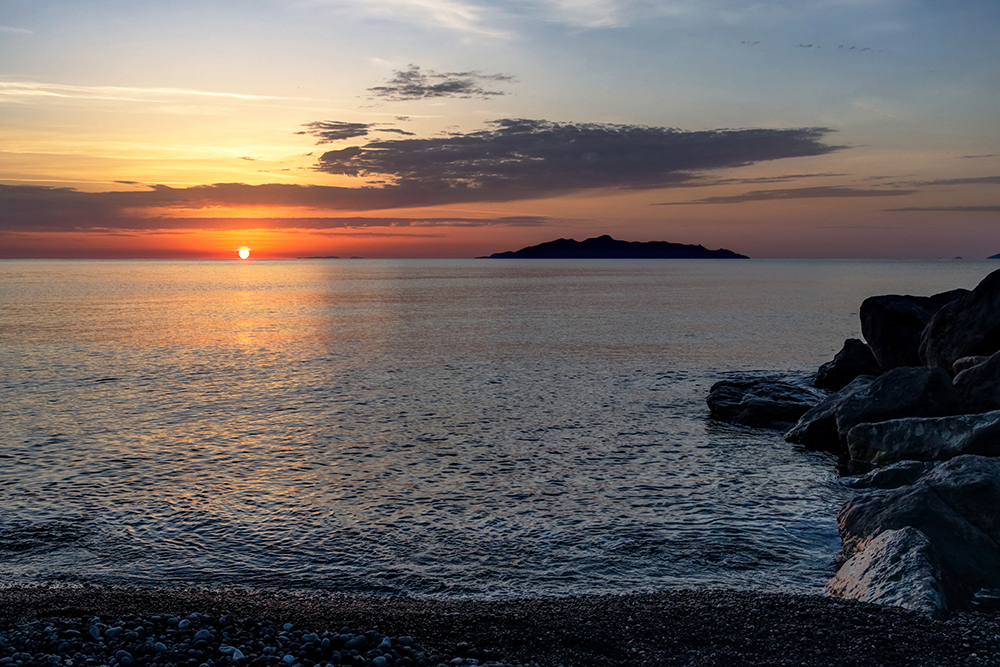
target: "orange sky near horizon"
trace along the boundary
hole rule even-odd
[[[228,258],[246,244],[256,257],[471,257],[515,249],[563,237],[579,240],[605,234],[627,241],[667,241],[725,248],[754,257],[982,257],[1000,252],[1000,41],[1000,6],[991,0],[965,0],[958,6],[934,6],[914,0],[837,0],[825,3],[682,0],[662,6],[631,0],[563,0],[526,5],[458,0],[373,0],[369,3],[203,3],[142,4],[120,13],[112,4],[42,0],[0,7],[0,258]]]

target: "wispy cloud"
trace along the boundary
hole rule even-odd
[[[982,177],[970,177],[964,178],[942,179],[926,181],[920,181],[912,182],[912,185],[925,186],[956,185],[1000,185],[1000,176],[986,176]]]
[[[178,229],[222,229],[271,228],[294,229],[339,229],[377,227],[432,227],[451,226],[472,227],[495,226],[521,227],[545,225],[552,221],[550,217],[529,215],[481,217],[449,216],[311,216],[226,217],[178,216],[162,215],[164,209],[183,209],[187,211],[224,206],[244,207],[258,205],[308,207],[318,209],[355,208],[374,193],[368,190],[312,186],[218,184],[188,188],[153,187],[147,190],[97,193],[81,192],[71,188],[0,185],[0,206],[8,215],[0,216],[0,232],[57,231],[97,232]],[[160,211],[159,215],[147,215],[144,211]]]
[[[306,101],[318,101],[307,98],[299,98],[168,88],[150,88],[103,86],[87,86],[21,81],[0,81],[0,102],[23,102],[48,99],[105,100],[140,102],[173,102],[180,99],[226,100],[248,102]]]
[[[7,34],[22,34],[27,35],[34,34],[34,32],[28,29],[8,26],[4,26],[0,25],[0,34],[6,33]]]
[[[705,180],[697,184],[704,187],[736,184],[745,185],[771,183],[780,183],[798,181],[804,179],[819,178],[842,177],[846,175],[842,173],[809,173],[807,174],[792,174],[762,177],[736,178]]]
[[[625,24],[628,20],[626,15],[629,3],[616,0],[547,0],[543,5],[547,6],[549,15],[551,19],[571,26],[583,28],[600,28],[617,27]]]
[[[488,89],[484,86],[496,83],[513,81],[514,77],[502,74],[485,74],[475,71],[438,73],[430,70],[421,70],[418,66],[410,64],[407,69],[395,71],[393,76],[383,85],[367,89],[373,96],[393,101],[448,97],[469,98],[486,98],[507,94],[502,91]]]
[[[970,212],[974,213],[985,212],[1000,212],[1000,205],[993,205],[991,206],[953,206],[919,207],[908,207],[902,208],[884,209],[885,211],[896,212]]]
[[[498,11],[489,7],[460,0],[362,0],[361,5],[367,11],[380,17],[395,20],[402,18],[455,31],[484,37],[505,38],[510,35],[507,31],[497,28],[492,20]],[[345,4],[342,0],[326,4]]]
[[[917,190],[903,190],[899,189],[889,190],[859,189],[847,187],[827,186],[770,190],[759,190],[732,196],[717,196],[683,202],[666,202],[655,204],[663,206],[672,205],[705,204],[734,204],[750,202],[799,199],[874,197],[899,196],[913,194]]]

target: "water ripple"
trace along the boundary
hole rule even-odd
[[[332,262],[12,262],[0,267],[0,368],[0,575],[4,580],[270,586],[442,596],[503,596],[624,591],[700,584],[816,592],[830,573],[840,545],[833,516],[849,491],[836,484],[831,457],[794,449],[773,433],[708,422],[703,398],[712,382],[729,369],[805,370],[826,359],[843,338],[854,333],[859,287],[846,267],[831,282],[811,269],[749,263],[740,268],[709,263],[484,264],[480,263]]]

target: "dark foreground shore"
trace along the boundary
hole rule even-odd
[[[89,642],[88,630],[98,619],[103,627],[121,623],[126,631],[147,621],[147,632],[169,642],[162,628],[198,613],[191,630],[204,621],[220,628],[231,619],[255,619],[256,627],[294,625],[294,632],[311,633],[376,630],[375,642],[410,636],[427,658],[449,663],[490,663],[582,666],[655,665],[812,665],[905,666],[1000,665],[1000,619],[993,615],[962,611],[946,621],[934,621],[912,612],[815,596],[796,596],[725,591],[674,591],[646,594],[504,601],[434,601],[393,598],[225,590],[82,587],[7,586],[0,588],[0,635],[6,643],[3,656],[14,655],[13,643],[43,631],[73,637],[74,627]],[[229,657],[202,664],[284,664],[280,650],[277,656],[248,656],[238,663]],[[171,662],[148,647],[148,658],[136,658],[134,665]],[[50,667],[58,664],[54,639],[49,645]],[[176,662],[197,667],[201,658]],[[72,667],[87,667],[79,655]],[[26,665],[27,651],[17,657]],[[64,653],[62,666],[73,659]],[[129,667],[132,657],[117,664]],[[18,661],[0,661],[15,667]]]

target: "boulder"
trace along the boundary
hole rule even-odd
[[[1000,409],[1000,351],[992,355],[979,364],[973,365],[958,373],[955,377],[953,383],[959,400],[964,411],[971,412],[985,412]],[[956,362],[954,366],[958,366],[960,362]]]
[[[827,397],[802,415],[792,429],[785,434],[785,439],[790,442],[802,445],[811,450],[846,451],[837,431],[836,412],[843,402],[855,393],[865,389],[876,379],[872,376],[859,376],[843,389]]]
[[[944,575],[945,590],[951,603],[964,604],[979,588],[1000,586],[1000,459],[964,455],[940,463],[910,486],[860,495],[847,502],[838,514],[838,523],[846,555],[851,556],[865,549],[871,539],[888,530],[898,530],[909,526],[917,529],[928,538],[940,557]]]
[[[968,290],[953,290],[928,297],[904,295],[886,295],[869,297],[862,302],[859,312],[862,334],[883,371],[898,367],[922,365],[918,352],[922,333],[930,320],[943,306],[968,293]]]
[[[842,485],[855,489],[893,489],[912,484],[923,475],[933,468],[934,463],[919,461],[901,461],[876,469],[859,477],[846,477],[841,479]]]
[[[846,386],[856,378],[863,375],[869,375],[876,376],[881,374],[881,369],[870,348],[861,340],[851,338],[845,340],[843,348],[836,354],[833,360],[822,365],[818,370],[814,383],[816,387],[834,391],[838,391]]]
[[[925,417],[944,416],[957,412],[957,397],[950,378],[944,370],[937,368],[913,367],[901,367],[892,369],[876,379],[867,387],[848,396],[836,410],[836,423],[839,436],[844,442],[848,432],[856,425],[867,422],[878,422],[907,417]]]
[[[791,383],[771,378],[741,380],[726,380],[715,383],[710,390],[707,401],[712,416],[719,420],[733,422],[753,427],[783,430],[795,423],[799,417],[817,403],[821,397],[815,392]]]
[[[901,607],[922,613],[936,619],[943,619],[949,607],[944,585],[944,574],[940,559],[934,547],[924,534],[911,526],[896,530],[887,530],[872,538],[862,550],[846,561],[826,586],[827,592],[834,597]]]
[[[1000,456],[1000,410],[992,412],[932,418],[905,418],[872,423],[861,423],[851,429],[847,436],[848,449],[851,459],[881,465],[905,460],[940,461],[964,454],[976,454],[986,456]]]
[[[989,357],[984,355],[976,355],[959,358],[952,364],[951,375],[955,377],[962,372],[980,364],[989,359]]]
[[[991,273],[971,292],[949,303],[938,311],[927,324],[921,336],[919,351],[920,360],[926,365],[950,370],[955,362],[962,357],[982,355],[991,355],[1000,350],[1000,270]]]

